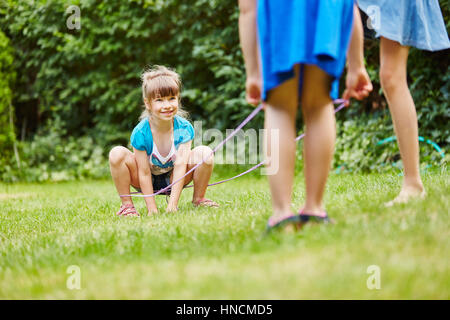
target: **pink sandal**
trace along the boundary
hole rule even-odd
[[[219,206],[220,205],[212,200],[208,199],[205,198],[197,202],[193,202],[193,205],[196,207],[211,207],[218,208]]]
[[[132,217],[138,217],[140,216],[138,212],[136,210],[133,204],[122,204],[119,210],[116,214],[117,216]]]

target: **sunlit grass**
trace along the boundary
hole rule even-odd
[[[395,196],[401,186],[398,175],[331,175],[325,199],[328,212],[338,223],[333,226],[307,227],[302,233],[263,235],[266,222],[271,212],[268,184],[264,176],[245,177],[210,189],[207,196],[221,203],[220,209],[193,208],[190,202],[192,189],[183,191],[179,213],[137,218],[119,218],[114,215],[120,204],[111,181],[72,182],[53,184],[30,184],[0,185],[0,299],[52,298],[125,299],[261,299],[358,298],[367,299],[450,298],[450,275],[448,261],[450,238],[449,226],[450,188],[448,172],[435,172],[423,176],[429,196],[423,201],[417,201],[387,209],[382,204]],[[69,265],[78,265],[81,271],[81,290],[69,290],[65,284],[70,275],[66,272]],[[369,290],[366,285],[369,265],[379,265],[381,273],[381,290]],[[300,208],[304,196],[303,177],[297,176],[293,208]],[[135,201],[139,212],[145,213],[144,201],[140,199]],[[156,199],[161,210],[167,205],[163,196]]]

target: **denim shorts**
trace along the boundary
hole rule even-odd
[[[153,188],[155,192],[165,188],[170,184],[170,179],[172,171],[170,171],[168,172],[163,174],[157,175],[153,175],[152,173],[152,182]]]
[[[172,169],[171,171],[158,175],[153,175],[152,173],[152,183],[154,192],[158,192],[158,191],[167,187],[170,183],[170,178],[172,173]],[[139,188],[133,186],[138,192],[142,192],[143,191]],[[170,194],[170,189],[165,192]]]

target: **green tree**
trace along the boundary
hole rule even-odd
[[[28,166],[37,168],[45,160],[33,155],[31,145],[48,154],[63,152],[47,143],[49,134],[75,153],[78,139],[85,141],[88,136],[92,144],[102,148],[104,158],[112,145],[127,145],[131,131],[137,123],[142,106],[139,75],[148,65],[159,64],[174,68],[181,74],[184,88],[182,98],[183,105],[191,114],[192,120],[202,120],[205,128],[232,128],[252,110],[244,101],[244,70],[238,35],[238,7],[236,1],[216,0],[134,0],[130,1],[112,0],[107,1],[93,0],[0,0],[0,28],[9,39],[14,51],[13,69],[17,71],[17,80],[8,84],[15,108],[15,128],[25,140],[22,159]],[[377,140],[393,134],[390,118],[378,79],[379,57],[379,41],[366,41],[366,55],[368,69],[375,89],[369,98],[338,114],[339,138],[335,164],[340,165],[349,161],[360,170],[372,170],[381,167],[381,161],[394,161],[395,144],[386,156],[384,148],[372,149]],[[432,53],[411,49],[409,61],[409,84],[417,106],[421,135],[433,140],[443,147],[450,143],[449,113],[449,51]],[[72,13],[66,11],[71,4],[80,7],[80,30],[68,28],[67,21]],[[263,112],[247,127],[262,128]],[[446,20],[449,13],[449,0],[440,2]],[[61,153],[58,168],[63,169],[65,156]],[[355,153],[367,156],[361,161],[355,158]],[[83,152],[93,152],[93,148],[84,146]],[[12,77],[12,70],[1,73]],[[85,157],[75,164],[78,169]]]
[[[18,155],[14,126],[13,122],[14,112],[12,101],[12,94],[11,87],[13,86],[16,74],[13,69],[13,50],[8,39],[3,32],[0,31],[0,149],[1,153],[0,162],[0,166],[4,168],[0,172],[5,171],[12,165],[12,157],[16,156],[16,165],[20,166]]]

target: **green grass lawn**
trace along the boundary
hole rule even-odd
[[[112,181],[91,181],[50,184],[0,184],[0,299],[294,299],[373,299],[450,298],[450,271],[449,266],[450,230],[449,226],[450,188],[448,171],[425,174],[424,180],[428,193],[427,199],[387,209],[382,204],[393,198],[400,189],[401,177],[394,174],[372,175],[331,174],[326,194],[326,203],[329,215],[338,223],[332,226],[311,226],[296,234],[277,233],[262,238],[267,219],[271,213],[270,196],[266,178],[255,175],[213,187],[208,192],[208,197],[222,203],[219,209],[193,208],[190,202],[192,189],[183,191],[179,213],[137,218],[119,218],[114,215],[120,205]],[[69,290],[66,284],[70,274],[66,271],[71,264],[80,267],[81,290]],[[381,289],[369,290],[366,283],[370,275],[366,269],[373,264],[379,267]],[[298,209],[304,198],[303,176],[297,176],[296,181],[294,204]],[[145,212],[144,200],[138,199],[134,202],[141,213]],[[158,208],[165,208],[165,197],[157,197]]]

